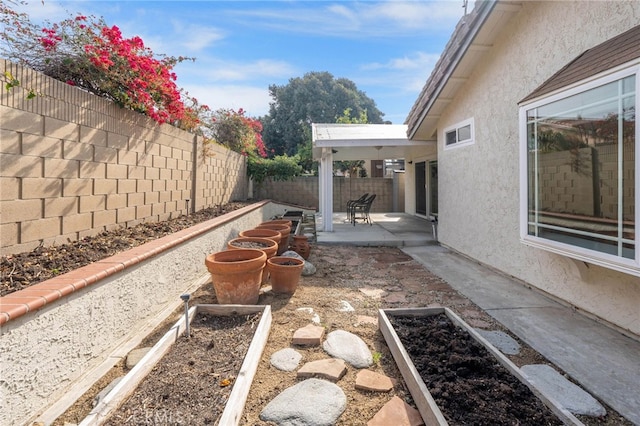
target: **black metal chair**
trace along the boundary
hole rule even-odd
[[[347,208],[347,220],[351,222],[351,209],[354,203],[361,203],[365,201],[369,195],[368,193],[364,193],[362,196],[357,199],[353,200],[348,200],[346,204]]]
[[[376,197],[376,194],[372,194],[372,195],[365,199],[364,201],[352,204],[350,214],[351,220],[353,225],[355,226],[357,220],[362,219],[366,223],[372,224],[369,213],[371,206],[373,202]]]

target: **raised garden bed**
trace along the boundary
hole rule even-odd
[[[515,365],[453,312],[446,308],[405,308],[379,310],[379,327],[396,362],[419,411],[427,425],[514,425],[583,425],[578,419],[532,385]]]
[[[240,420],[251,384],[267,341],[271,324],[271,306],[235,305],[196,305],[188,311],[190,338],[185,335],[186,321],[183,316],[91,412],[82,422],[82,426],[119,424],[162,421],[171,423],[237,425]]]

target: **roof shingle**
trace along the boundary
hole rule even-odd
[[[550,93],[556,90],[570,85],[636,59],[640,57],[640,25],[639,25],[584,52],[552,76],[522,100],[521,103]]]

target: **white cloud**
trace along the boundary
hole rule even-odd
[[[421,73],[425,73],[425,69],[432,69],[439,58],[440,54],[436,54],[424,52],[417,52],[412,56],[405,56],[397,58],[391,58],[385,63],[381,63],[377,62],[363,65],[362,70],[397,70],[401,71],[406,70],[420,70]]]
[[[463,14],[462,1],[409,2],[399,1],[393,1],[376,4],[373,8],[362,8],[366,21],[377,22],[390,22],[400,27],[410,29],[437,29],[450,27],[452,22],[457,22]]]
[[[175,21],[173,23],[175,37],[173,38],[179,40],[179,43],[190,51],[195,52],[201,51],[209,47],[217,41],[224,39],[225,35],[224,31],[213,27],[209,27],[201,25],[187,24],[186,26],[183,22]]]
[[[366,64],[361,67],[363,73],[358,80],[359,84],[365,84],[369,86],[377,86],[388,89],[393,88],[398,90],[402,93],[419,93],[438,60],[440,55],[426,52],[416,52],[413,54],[395,58],[390,58],[387,62]]]
[[[308,6],[263,10],[265,9],[237,10],[230,13],[236,19],[251,19],[243,23],[280,31],[303,34],[320,34],[324,36],[362,37],[415,36],[418,29],[420,33],[434,33],[455,25],[463,15],[462,1],[439,0],[426,2],[411,1],[347,2],[322,7]],[[320,2],[304,4],[324,4]]]
[[[298,71],[286,61],[282,61],[267,59],[258,59],[254,61],[244,62],[209,57],[202,60],[197,60],[179,65],[180,76],[189,79],[198,79],[210,82],[235,82],[252,80],[277,79],[288,78]]]
[[[246,111],[248,116],[259,117],[267,114],[271,100],[268,91],[268,87],[260,87],[237,85],[205,85],[194,84],[184,86],[189,93],[198,93],[197,98],[200,103],[208,105],[212,110],[216,110],[220,108],[231,108],[237,110],[242,108]]]
[[[43,2],[39,1],[32,1],[25,4],[17,3],[14,5],[9,3],[8,6],[17,11],[27,13],[31,21],[37,23],[42,23],[46,20],[52,23],[60,21],[70,16],[66,9],[62,7],[58,4],[47,1]]]

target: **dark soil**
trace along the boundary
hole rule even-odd
[[[237,242],[237,241],[232,243],[234,247],[243,248],[249,248],[260,249],[268,247],[269,245],[265,243],[257,242]]]
[[[121,228],[105,232],[77,241],[50,247],[41,246],[29,252],[10,255],[0,257],[0,297],[81,267],[170,234],[249,205],[252,202],[232,202],[227,204],[201,210],[187,216],[182,216],[162,222],[144,223],[128,228]]]
[[[561,421],[530,390],[504,367],[498,363],[493,355],[464,330],[455,326],[444,313],[432,316],[412,317],[390,316],[389,319],[414,365],[449,424],[454,425],[519,425],[523,426],[562,425]]]
[[[196,424],[200,425],[215,424],[223,411],[254,334],[255,328],[261,316],[260,314],[224,317],[207,314],[200,314],[191,322],[190,337],[181,336],[122,406],[104,424],[116,426],[127,424]]]

